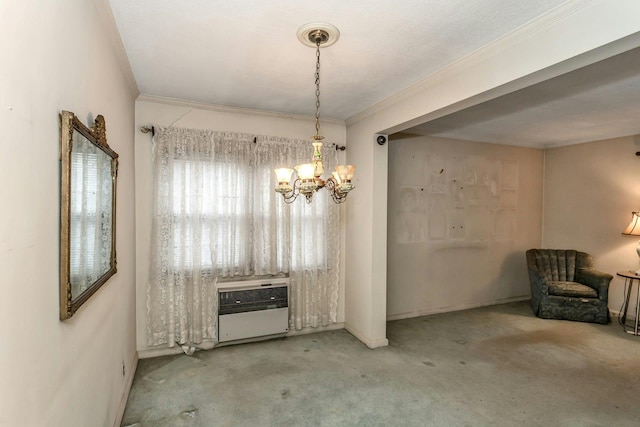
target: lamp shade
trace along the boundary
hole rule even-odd
[[[314,177],[315,168],[313,164],[311,163],[306,163],[308,164],[303,164],[295,166],[298,176],[300,179],[305,180],[313,179]]]
[[[630,222],[626,229],[621,234],[628,235],[640,236],[640,212],[632,212],[632,217]]]
[[[279,168],[274,170],[277,178],[278,183],[289,183],[291,179],[291,177],[293,173],[293,169],[287,168]]]
[[[351,165],[339,165],[335,167],[342,182],[343,181],[351,181],[353,178],[354,173],[355,169],[355,166]]]

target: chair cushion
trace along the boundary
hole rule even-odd
[[[588,286],[576,282],[564,281],[552,281],[548,282],[549,290],[549,295],[583,298],[598,298],[597,291]]]

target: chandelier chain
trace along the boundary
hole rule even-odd
[[[316,104],[315,127],[315,136],[318,137],[319,135],[319,122],[320,100],[320,49],[321,39],[316,37],[316,66],[315,77],[316,93],[315,91],[316,99]]]

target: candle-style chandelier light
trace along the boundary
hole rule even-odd
[[[345,201],[349,192],[354,189],[352,182],[355,167],[351,165],[338,165],[330,178],[322,179],[324,169],[322,155],[322,149],[324,137],[319,134],[320,88],[320,46],[328,47],[336,42],[339,37],[339,31],[335,26],[324,23],[313,23],[302,26],[298,31],[298,37],[303,44],[316,48],[316,58],[315,79],[316,93],[315,135],[311,137],[313,149],[313,157],[312,162],[295,166],[297,176],[291,185],[291,180],[294,170],[290,168],[279,168],[275,170],[278,183],[274,190],[282,195],[286,203],[292,203],[300,193],[304,195],[307,203],[311,203],[314,193],[323,188],[327,189],[335,203],[341,203]]]

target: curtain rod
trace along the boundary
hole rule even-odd
[[[152,124],[152,126],[144,126],[140,127],[140,131],[145,134],[151,132],[152,136],[155,136],[155,128]],[[344,151],[346,150],[346,146],[339,145],[331,142],[330,146],[335,147],[336,151]],[[258,142],[256,137],[254,137],[254,138],[254,143]]]
[[[143,133],[147,133],[151,132],[153,137],[154,135],[155,137],[155,127],[153,126],[142,126],[139,130]]]

